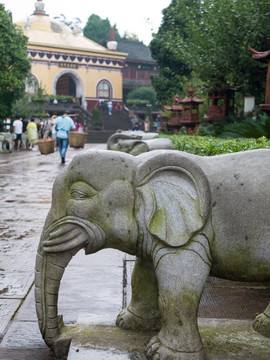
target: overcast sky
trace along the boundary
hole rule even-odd
[[[43,0],[46,13],[52,18],[63,13],[68,21],[78,17],[82,22],[82,28],[91,14],[99,15],[103,19],[108,18],[112,26],[116,24],[120,35],[123,36],[124,32],[135,33],[141,41],[148,45],[152,38],[152,33],[157,31],[161,23],[162,17],[162,10],[170,5],[171,0],[97,0],[93,1],[89,0],[77,0],[73,2],[65,0]],[[1,3],[5,5],[5,9],[12,12],[14,22],[23,19],[32,14],[35,8],[35,0],[0,0]]]

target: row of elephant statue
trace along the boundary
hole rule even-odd
[[[12,137],[12,133],[8,132],[1,132],[0,135],[0,153],[3,152],[5,153],[13,151],[12,150],[12,143],[13,141]],[[29,148],[29,144],[27,134],[22,133],[24,134],[22,134],[21,148],[23,149],[27,149]]]
[[[107,150],[112,150],[124,152],[128,153],[135,156],[145,152],[161,149],[173,149],[173,143],[170,139],[166,138],[157,138],[157,133],[152,132],[134,131],[123,131],[119,130],[109,138],[107,142]]]

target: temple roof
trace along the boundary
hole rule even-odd
[[[200,104],[204,102],[204,99],[198,99],[198,98],[194,96],[189,96],[191,97],[187,97],[183,99],[182,99],[180,103],[184,104],[187,103],[196,103]]]
[[[73,48],[78,48],[92,51],[95,50],[107,52],[107,49],[87,38],[71,31],[68,27],[45,15],[32,15],[25,20],[17,22],[17,25],[22,28],[24,33],[29,39],[28,43],[32,45],[44,45],[62,48],[72,47]]]
[[[127,60],[134,60],[157,63],[156,62],[153,58],[152,58],[150,49],[142,42],[136,41],[132,41],[125,39],[121,39],[116,41],[119,43],[117,47],[118,51],[128,53]]]
[[[28,38],[28,44],[33,46],[45,46],[63,49],[76,49],[82,51],[91,51],[104,52],[104,54],[113,53],[106,48],[81,35],[81,30],[77,27],[73,32],[70,28],[58,21],[49,17],[44,10],[44,4],[41,0],[39,0],[35,3],[36,9],[32,15],[27,18],[17,22],[16,24],[21,27],[24,33]],[[124,55],[114,51],[114,55]]]

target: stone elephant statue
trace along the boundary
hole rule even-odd
[[[154,139],[158,134],[153,132],[149,132],[147,133],[143,131],[126,131],[118,130],[118,131],[110,136],[107,142],[107,149],[110,150],[119,150],[119,143],[123,141],[124,140],[147,140]]]
[[[12,134],[8,132],[3,132],[1,133],[0,134],[0,152],[11,152],[12,150]]]
[[[117,149],[117,151],[120,151],[128,153],[135,156],[141,154],[145,152],[161,149],[173,149],[173,143],[171,139],[163,138],[156,138],[158,139],[140,140],[129,140],[131,139],[123,140],[119,141]]]
[[[270,242],[269,211],[270,197],[269,184],[270,150],[257,150],[211,157],[202,157],[172,150],[156,150],[135,157],[125,153],[104,150],[86,152],[76,156],[69,165],[56,179],[53,189],[52,204],[41,236],[36,263],[36,306],[40,329],[46,343],[55,351],[65,346],[60,342],[63,324],[58,314],[57,301],[60,282],[65,269],[72,257],[83,247],[87,255],[108,247],[115,248],[136,256],[136,262],[132,277],[132,299],[128,307],[118,315],[117,325],[124,329],[159,329],[158,334],[149,342],[146,352],[148,358],[156,360],[204,360],[205,355],[197,324],[197,312],[202,292],[208,275],[242,281],[270,281]],[[270,305],[264,313],[257,316],[252,327],[264,336],[270,336]],[[70,339],[65,342],[67,348]]]

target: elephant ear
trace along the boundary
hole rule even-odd
[[[153,151],[138,157],[138,162],[137,171],[134,179],[135,187],[142,197],[144,205],[144,213],[146,226],[150,233],[158,238],[165,244],[174,247],[181,246],[185,244],[191,239],[193,235],[200,231],[205,224],[208,218],[210,209],[210,190],[207,178],[201,168],[197,165],[196,161],[199,157],[182,152],[174,151]]]

